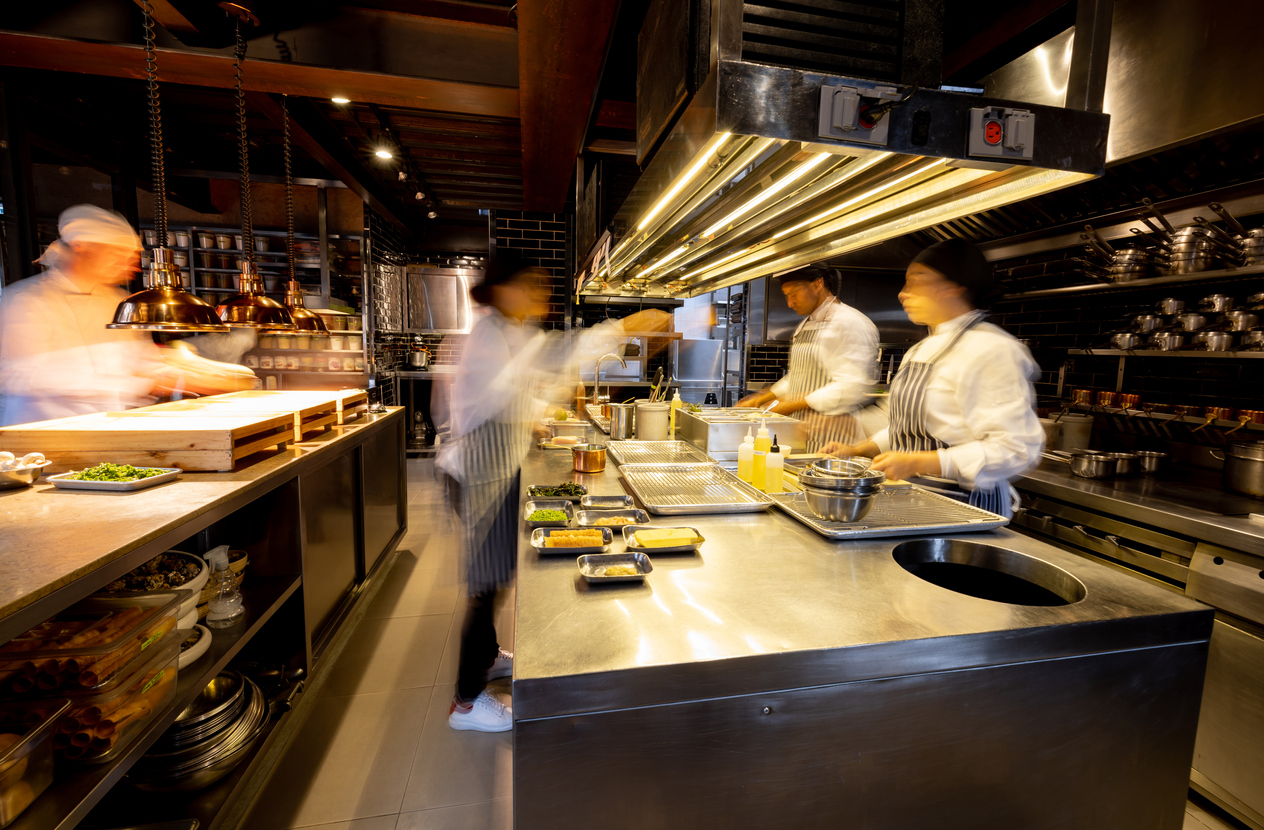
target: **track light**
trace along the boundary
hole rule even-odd
[[[336,104],[343,105],[350,103],[350,99],[343,97],[333,97],[329,100]]]
[[[432,210],[427,213],[428,218],[433,219],[439,218],[437,212]]]
[[[393,158],[393,154],[390,150],[385,148],[375,150],[375,154],[378,158],[385,159],[389,159]]]
[[[419,191],[415,193],[414,198],[419,201],[424,200],[425,196],[424,192]]]

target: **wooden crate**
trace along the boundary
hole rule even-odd
[[[56,473],[106,462],[144,466],[178,467],[190,471],[232,471],[240,459],[274,447],[283,451],[294,439],[292,415],[275,413],[185,412],[157,413],[152,411],[132,410],[125,412],[101,413],[0,428],[0,446],[17,455],[39,451],[53,463],[46,473]]]
[[[326,431],[337,422],[338,403],[334,393],[264,390],[251,390],[161,404],[132,411],[163,413],[201,413],[288,414],[293,421],[293,440],[298,443],[309,439],[316,434]]]
[[[337,423],[341,425],[357,420],[368,411],[368,398],[367,391],[362,389],[345,389],[329,393],[316,393],[320,394],[331,394],[336,396],[338,418]]]

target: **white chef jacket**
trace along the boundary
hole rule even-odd
[[[4,404],[0,419],[3,426],[141,406],[154,402],[149,393],[154,385],[152,375],[161,365],[158,350],[146,332],[107,329],[119,303],[128,296],[118,287],[100,284],[86,294],[56,268],[9,286],[0,305],[0,386],[4,391]]]
[[[947,446],[938,452],[943,478],[955,479],[965,490],[986,490],[1004,484],[1038,463],[1044,444],[1044,433],[1034,409],[1033,381],[1040,371],[1027,348],[998,326],[984,322],[967,331],[956,345],[934,365],[927,385],[923,418],[927,432]],[[904,360],[931,359],[973,315],[965,314],[934,328],[933,333],[906,354]],[[892,448],[886,428],[871,438],[884,453]]]
[[[822,415],[835,416],[850,412],[863,402],[874,381],[879,337],[875,324],[861,312],[831,297],[820,305],[796,328],[795,336],[808,327],[816,327],[818,335],[811,347],[816,350],[818,362],[829,370],[829,382],[804,397],[808,407]],[[788,373],[771,387],[772,393],[781,399],[791,393],[793,384]]]

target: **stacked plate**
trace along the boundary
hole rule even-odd
[[[246,756],[267,726],[268,703],[253,681],[236,671],[226,670],[219,674],[177,718],[176,722],[136,765],[129,776],[132,784],[142,790],[159,792],[190,791],[207,787],[224,777]]]
[[[868,470],[868,463],[845,459],[822,459],[801,471],[797,479],[803,488],[808,506],[818,517],[829,521],[852,522],[862,519],[868,512],[885,479],[885,473]]]

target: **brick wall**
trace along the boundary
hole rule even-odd
[[[402,306],[405,269],[404,240],[398,230],[369,207],[365,206],[365,242],[366,258],[364,266],[368,274],[369,284],[369,308],[373,332],[399,332],[404,326],[404,315]]]
[[[568,276],[568,218],[566,214],[497,210],[493,214],[497,249],[518,249],[527,263],[548,269],[550,276],[544,283],[550,291],[549,314],[541,323],[545,328],[560,329],[564,327]]]
[[[789,344],[749,345],[746,350],[746,384],[748,389],[753,390],[763,388],[779,380],[787,370],[789,358]]]

